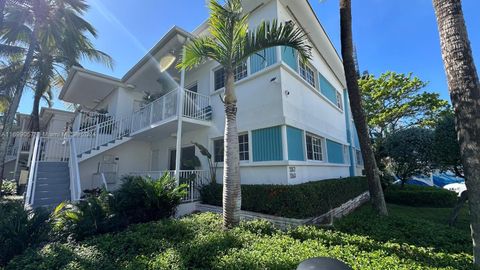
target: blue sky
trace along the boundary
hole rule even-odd
[[[354,41],[357,47],[360,69],[377,75],[387,71],[393,71],[406,73],[411,72],[429,83],[426,90],[440,93],[442,98],[449,100],[447,85],[441,55],[437,28],[431,0],[404,0],[400,1],[384,0],[353,0],[353,17]],[[172,26],[177,25],[189,31],[193,30],[208,17],[208,12],[204,0],[93,0],[88,0],[92,8],[85,17],[98,29],[99,37],[94,42],[97,48],[111,55],[115,61],[115,68],[111,70],[100,65],[86,62],[84,66],[93,70],[121,78]],[[340,51],[339,21],[338,0],[309,0],[336,48]],[[464,13],[477,68],[480,62],[480,22],[478,18],[480,9],[480,0],[463,0]],[[20,105],[20,112],[30,113],[33,99],[30,91],[27,91]],[[55,100],[54,108],[64,108],[62,101]]]

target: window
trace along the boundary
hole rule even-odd
[[[311,68],[308,64],[300,62],[300,76],[304,79],[311,85],[314,87],[316,87],[315,77],[315,73],[312,67]]]
[[[223,162],[224,160],[224,140],[222,139],[218,139],[214,141],[214,161],[217,162]]]
[[[323,139],[319,137],[309,134],[307,134],[306,137],[307,157],[308,160],[312,160],[323,161],[322,142]]]
[[[214,89],[217,90],[223,88],[225,85],[225,71],[223,67],[214,71]]]
[[[246,62],[245,62],[236,66],[234,70],[234,80],[237,81],[238,81],[246,77],[247,77],[248,73],[247,72],[247,66]]]
[[[342,110],[343,110],[342,97],[339,91],[336,91],[336,99],[337,107],[341,109]]]
[[[239,157],[241,161],[248,161],[249,159],[249,143],[248,134],[243,134],[238,136],[239,144]],[[218,139],[214,140],[214,161],[217,162],[223,162],[224,160],[224,142],[223,137],[222,139]]]
[[[249,159],[249,145],[248,134],[242,134],[244,135],[239,135],[239,150],[240,160],[243,161],[248,161]]]
[[[360,150],[356,150],[356,160],[357,166],[362,166],[363,164],[363,160],[362,155]]]

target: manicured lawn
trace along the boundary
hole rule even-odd
[[[336,223],[336,231],[327,230],[305,226],[283,232],[272,228],[270,224],[260,221],[244,223],[240,227],[228,232],[221,231],[221,216],[213,214],[200,214],[177,220],[171,220],[135,225],[120,233],[103,235],[83,241],[78,244],[50,244],[40,250],[31,250],[13,260],[5,269],[198,269],[295,269],[298,263],[304,259],[317,256],[329,256],[338,258],[348,263],[355,269],[471,269],[470,244],[465,212],[461,218],[461,222],[453,228],[443,225],[450,211],[445,209],[421,209],[389,205],[391,216],[384,219],[376,218],[367,205],[350,216]],[[459,234],[453,237],[447,237],[450,233]]]

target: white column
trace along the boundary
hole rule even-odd
[[[286,125],[282,125],[281,127],[282,139],[282,144],[283,156],[283,160],[288,160],[288,149],[287,132],[287,127]]]
[[[179,182],[179,175],[181,159],[181,154],[182,148],[181,150],[182,142],[182,125],[184,105],[184,97],[185,93],[184,89],[185,81],[185,71],[183,68],[181,71],[180,87],[178,92],[178,96],[177,111],[178,121],[177,130],[175,160],[175,175],[174,173],[177,183],[178,186]]]

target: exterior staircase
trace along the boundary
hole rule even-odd
[[[132,139],[130,138],[132,137],[123,136],[117,139],[114,139],[99,146],[77,155],[78,159],[78,162],[81,162],[95,156],[104,152],[120,145]]]
[[[68,162],[38,162],[37,175],[34,191],[34,198],[32,207],[36,208],[38,207],[53,208],[64,201],[70,200],[71,196],[70,191],[70,175]]]

